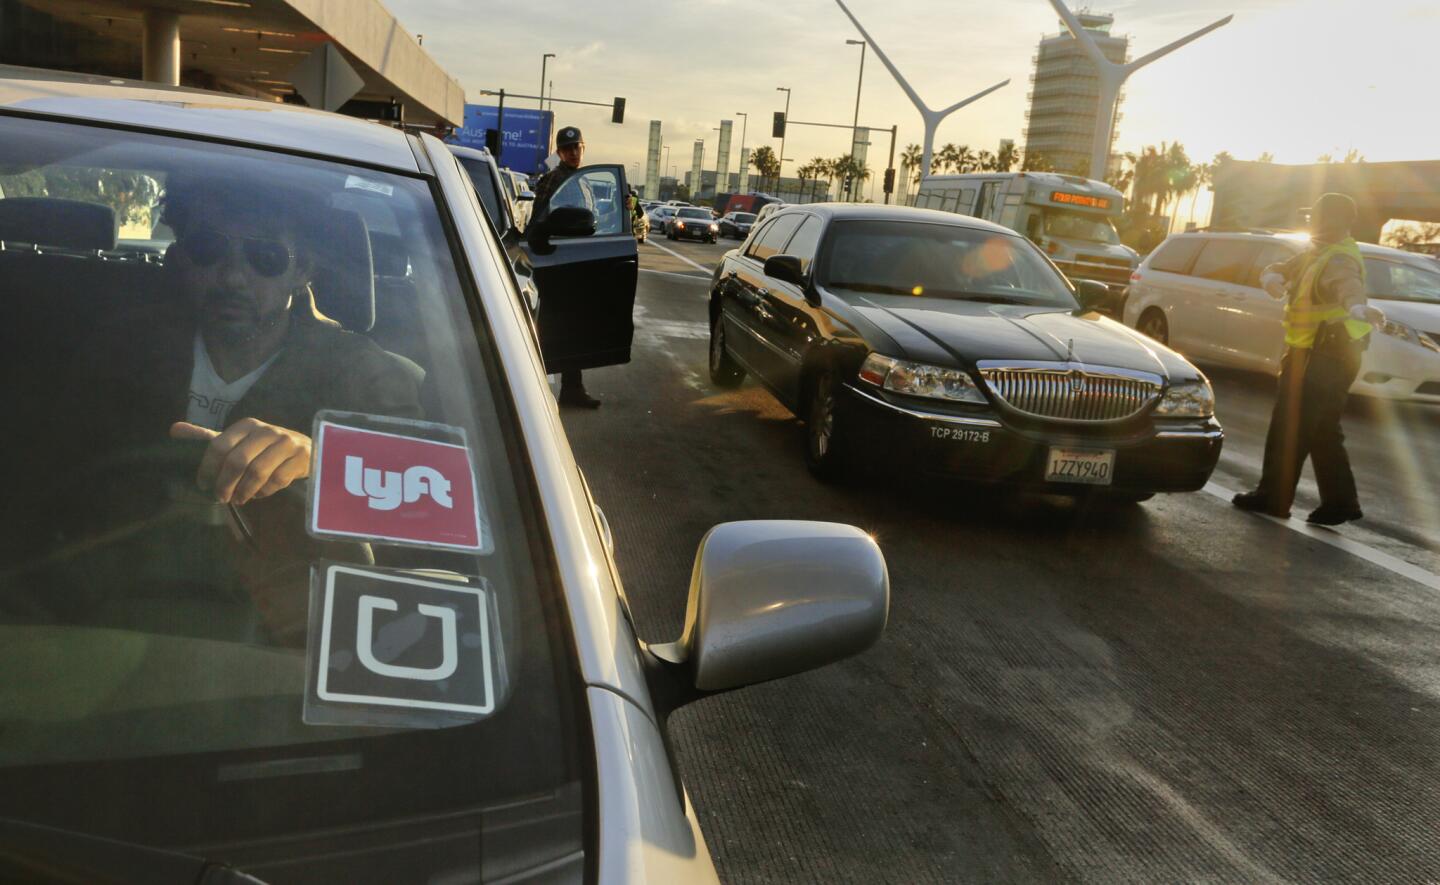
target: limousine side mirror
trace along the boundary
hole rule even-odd
[[[718,524],[701,541],[693,571],[682,638],[666,645],[652,645],[652,695],[659,709],[668,712],[697,698],[799,673],[857,654],[872,645],[882,635],[888,616],[889,587],[887,566],[875,540],[854,526],[826,522],[759,520]]]
[[[804,286],[804,275],[800,258],[792,255],[774,255],[766,259],[763,269],[765,275],[774,279],[796,285]]]
[[[1077,299],[1081,307],[1087,310],[1100,310],[1110,298],[1110,292],[1108,286],[1098,281],[1081,279],[1074,281]]]

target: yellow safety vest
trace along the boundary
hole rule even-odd
[[[1321,324],[1343,319],[1345,328],[1352,340],[1359,340],[1373,331],[1370,324],[1349,318],[1349,312],[1343,305],[1325,306],[1316,304],[1315,295],[1322,273],[1332,258],[1344,255],[1355,261],[1360,269],[1363,283],[1365,274],[1363,258],[1354,239],[1348,238],[1342,241],[1311,252],[1300,271],[1299,281],[1286,305],[1284,313],[1285,341],[1287,346],[1299,349],[1312,348]]]

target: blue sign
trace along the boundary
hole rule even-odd
[[[499,107],[491,105],[465,104],[463,128],[456,131],[451,141],[474,149],[486,149],[486,130],[501,128],[502,132],[501,151],[497,159],[500,165],[527,174],[543,171],[543,160],[549,152],[550,133],[553,127],[553,112],[534,109],[504,107],[502,121]]]

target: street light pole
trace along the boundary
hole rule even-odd
[[[742,156],[745,149],[746,139],[746,133],[748,130],[748,113],[744,112],[735,112],[736,116],[739,116],[745,118],[742,124],[742,138],[739,149]]]
[[[863,71],[867,42],[863,40],[846,39],[846,45],[861,45],[861,52],[855,109],[852,128],[852,147],[850,152],[853,160],[856,145],[858,144],[858,116],[860,107],[861,91],[863,83]],[[850,201],[855,201],[855,177],[852,176],[848,187]]]
[[[783,181],[783,166],[785,149],[784,148],[785,138],[782,133],[779,158],[777,159],[778,167],[776,185],[777,197],[783,189],[782,183]],[[787,97],[786,99],[784,115],[788,128],[789,110],[791,95],[791,89],[786,87],[777,87],[777,91],[784,91]]]
[[[542,125],[543,123],[543,115],[545,108],[545,101],[546,69],[549,58],[556,57],[556,53],[544,53],[542,56],[542,69],[541,84],[539,92],[539,104],[538,106],[542,113]],[[541,147],[541,154],[537,163],[537,168],[543,165],[545,156],[549,148],[549,137],[547,134],[547,140],[545,145]]]

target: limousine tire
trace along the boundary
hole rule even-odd
[[[846,433],[839,410],[841,382],[838,375],[828,369],[822,369],[812,376],[806,410],[806,464],[812,474],[823,481],[832,482],[840,478],[844,472]]]
[[[717,316],[711,321],[709,357],[709,373],[712,383],[721,388],[733,388],[739,386],[744,379],[746,373],[731,356],[726,345],[724,327],[721,317]]]

